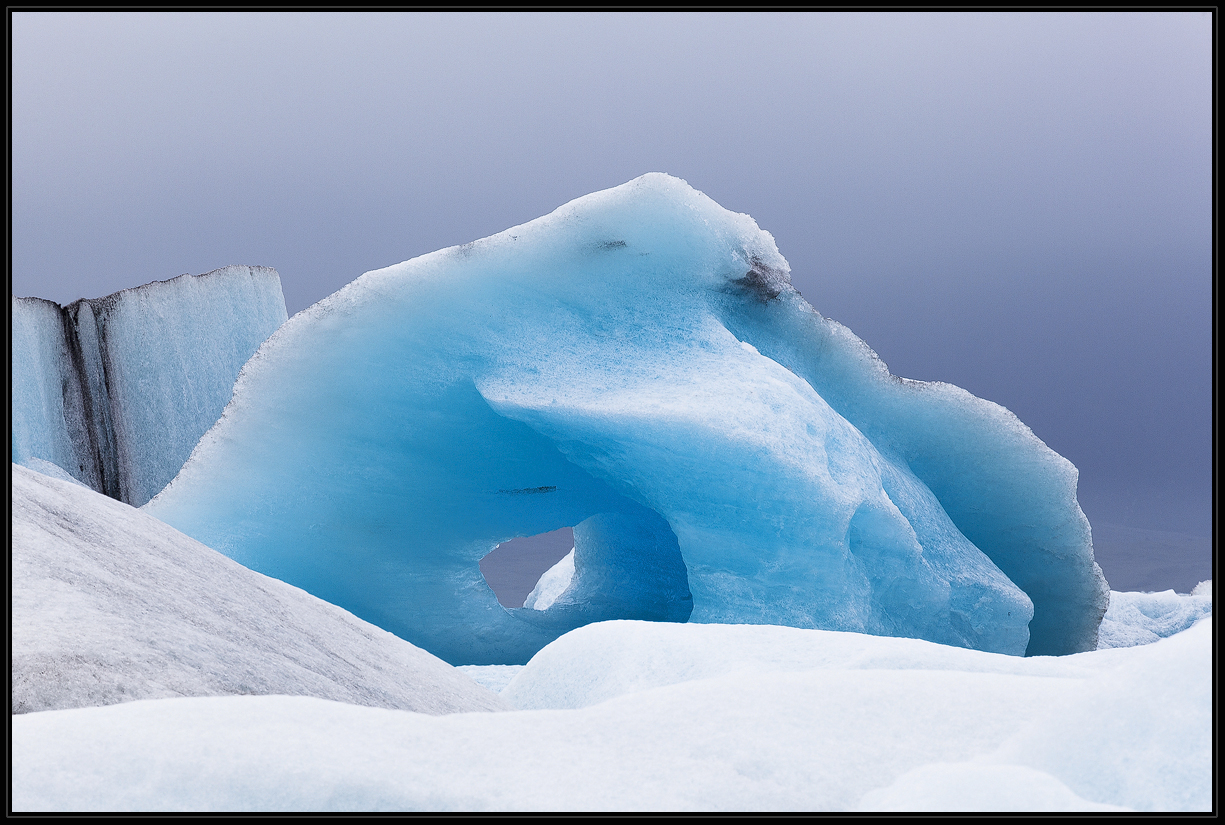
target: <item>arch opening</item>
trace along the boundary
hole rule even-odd
[[[574,527],[564,527],[559,529],[531,536],[515,538],[500,544],[480,560],[480,568],[482,575],[502,606],[508,608],[520,608],[536,586],[542,576],[575,548]]]

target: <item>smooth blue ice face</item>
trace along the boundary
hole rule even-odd
[[[655,173],[572,202],[552,214],[498,235],[367,274],[284,324],[245,367],[229,406],[172,483],[147,506],[149,512],[241,562],[336,603],[456,664],[518,664],[577,623],[616,618],[775,624],[908,636],[991,651],[1059,653],[1093,649],[1108,590],[1092,558],[1086,521],[1075,501],[1075,470],[1005,410],[952,387],[900,381],[845,329],[818,316],[789,285],[788,267],[768,234],[675,178]],[[576,525],[572,584],[545,610],[503,609],[481,577],[478,560],[501,541]]]

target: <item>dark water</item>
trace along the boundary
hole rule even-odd
[[[1139,529],[1099,522],[1093,525],[1092,530],[1095,557],[1112,589],[1116,591],[1162,591],[1171,589],[1179,593],[1188,593],[1197,583],[1213,578],[1212,538],[1171,532]]]

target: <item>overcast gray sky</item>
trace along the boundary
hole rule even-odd
[[[751,214],[791,262],[794,284],[819,311],[850,326],[901,376],[952,382],[1008,407],[1081,470],[1080,499],[1091,520],[1207,535],[1211,529],[1212,15],[1200,12],[1103,14],[150,14],[21,12],[12,15],[12,292],[64,302],[233,263],[275,266],[280,272],[290,313],[301,310],[366,271],[494,233],[551,211],[568,200],[656,170],[678,175],[728,209]]]

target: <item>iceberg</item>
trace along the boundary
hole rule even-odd
[[[1093,651],[1110,592],[1093,556],[1089,525],[1076,500],[1076,470],[1006,409],[951,385],[896,379],[863,341],[814,310],[790,285],[788,265],[768,233],[670,175],[648,174],[491,237],[368,273],[279,327],[244,367],[225,412],[145,511],[254,570],[296,585],[457,665],[517,665],[572,628],[611,619],[777,625],[917,638],[1014,656]],[[501,542],[573,526],[573,574],[544,609],[502,607],[480,573],[479,561]]]
[[[174,477],[202,435],[216,422],[230,398],[238,372],[258,347],[287,317],[278,273],[268,267],[230,266],[198,276],[188,275],[121,291],[99,299],[81,299],[65,307],[42,299],[12,297],[12,461],[45,473],[76,479],[97,491],[136,506],[144,504]]]
[[[1159,592],[1111,592],[1110,606],[1103,618],[1099,633],[1099,649],[1134,646],[1151,643],[1184,631],[1212,612],[1212,580],[1201,581],[1189,594],[1182,595],[1170,590]]]

